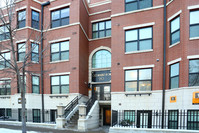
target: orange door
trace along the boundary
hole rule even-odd
[[[106,125],[110,125],[111,123],[111,110],[110,109],[106,109],[105,112],[105,123]]]

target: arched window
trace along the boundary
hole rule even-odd
[[[109,51],[105,50],[100,50],[98,51],[93,55],[92,60],[92,68],[104,68],[111,67],[111,53]]]

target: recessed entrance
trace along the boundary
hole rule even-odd
[[[104,113],[103,118],[103,125],[109,125],[110,127],[111,121],[111,108],[104,108],[103,111],[104,109],[103,115]]]

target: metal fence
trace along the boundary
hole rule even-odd
[[[112,110],[112,126],[115,127],[120,127],[141,128],[150,128],[161,129],[162,125],[162,112],[159,110],[122,110],[118,111],[116,110]],[[166,110],[164,114],[164,126],[163,124],[164,129],[182,129],[195,130],[199,130],[199,110]]]
[[[21,111],[20,107],[19,109],[2,109],[1,107],[0,112],[0,120],[3,121],[20,121],[22,120],[21,115]],[[42,113],[41,109],[29,109],[27,110],[26,111],[26,121],[28,122],[32,122],[41,123],[42,121]],[[43,111],[46,113],[44,113],[45,123],[49,123],[54,124],[56,123],[57,114],[57,110],[56,109],[54,110],[47,110]]]

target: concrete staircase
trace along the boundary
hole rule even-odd
[[[75,111],[77,112],[70,118],[71,119],[67,121],[66,124],[66,128],[70,129],[74,129],[72,130],[77,129],[78,122],[79,116],[79,111]]]

